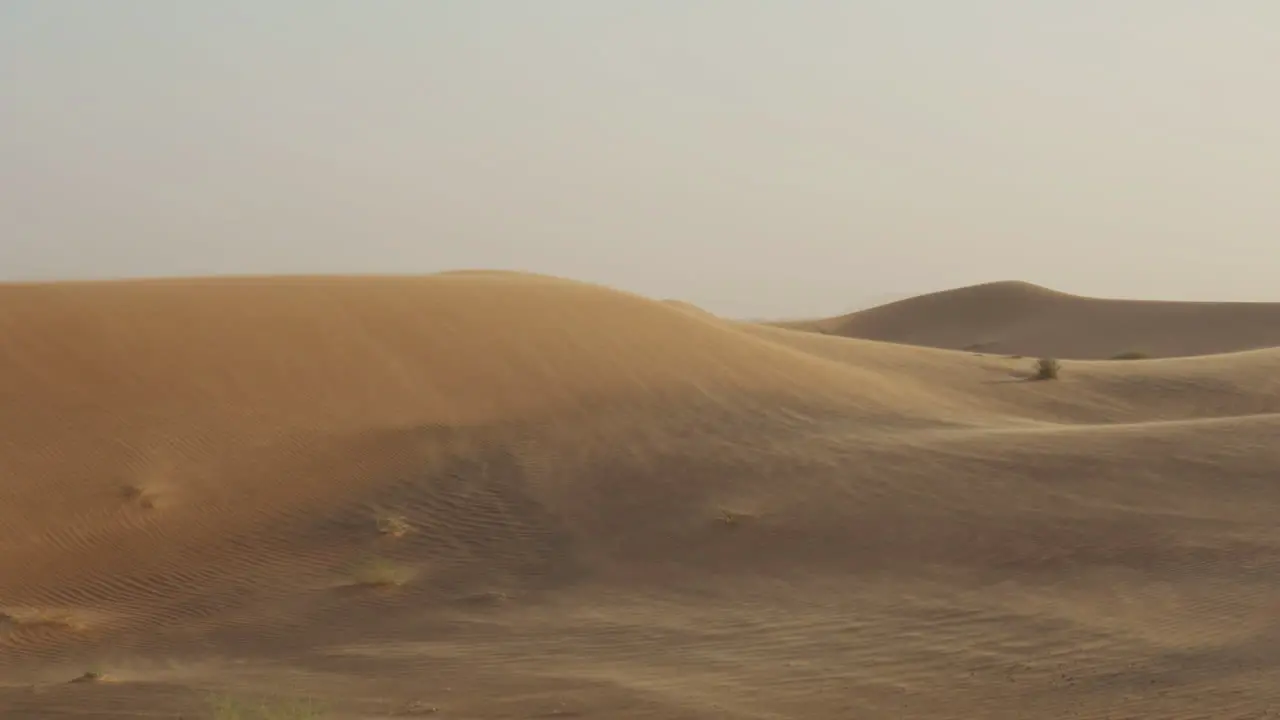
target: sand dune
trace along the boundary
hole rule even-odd
[[[780,324],[793,329],[815,330],[826,334],[940,348],[1081,359],[1104,359],[1125,355],[1164,357],[1216,354],[1280,346],[1280,303],[1138,301],[1093,298],[1070,295],[1022,282],[996,282],[922,295],[833,318]]]
[[[1007,284],[919,298],[850,316],[825,330],[893,337],[856,339],[718,318],[699,309],[565,280],[512,273],[468,272],[422,277],[233,278],[0,285],[0,718],[212,717],[206,698],[317,697],[335,717],[828,718],[1254,718],[1280,703],[1280,483],[1280,350],[1261,349],[1267,305],[1113,304]],[[904,344],[968,346],[984,338],[1030,353],[1086,358],[1132,349],[1182,357],[1130,363],[1066,359],[1059,381],[1027,382],[1028,360]],[[1145,336],[1091,320],[1096,306],[1123,318],[1145,316]]]

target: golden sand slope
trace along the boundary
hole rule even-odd
[[[818,331],[828,334],[940,348],[1083,359],[1103,359],[1129,354],[1162,357],[1203,355],[1280,346],[1280,303],[1182,302],[1119,300],[1075,296],[1020,282],[996,282],[927,294],[829,319],[780,324],[786,327]]]
[[[509,273],[453,273],[422,278],[253,278],[0,286],[0,718],[201,716],[202,694],[320,696],[338,716],[681,718],[1250,718],[1280,703],[1280,532],[1274,520],[1280,507],[1280,350],[1127,363],[1067,361],[1058,382],[1026,382],[1027,361],[836,337],[722,320],[698,310],[574,282]]]

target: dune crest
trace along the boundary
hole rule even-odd
[[[1067,294],[1025,282],[1003,281],[939,291],[902,300],[837,317],[781,324],[788,327],[834,335],[914,345],[994,353],[1034,355],[1079,359],[1108,359],[1118,357],[1168,357],[1216,354],[1280,346],[1280,303],[1188,302],[1105,299]]]
[[[942,718],[1107,717],[1120,707],[1132,716],[1249,718],[1280,699],[1273,645],[1277,634],[1280,465],[1280,348],[1125,363],[1064,360],[1058,381],[1028,382],[1031,360],[730,321],[688,306],[558,278],[472,270],[421,277],[246,277],[0,285],[0,698],[0,717],[211,716],[200,698],[320,697],[337,717]],[[1091,301],[1020,283],[998,283],[886,305],[848,320],[861,331],[961,342],[982,318],[1026,340],[1051,317],[1077,350],[1109,346],[1092,335]],[[1183,348],[1251,337],[1254,309],[1215,337],[1181,341]],[[1184,322],[1185,310],[1152,303],[1146,311]]]

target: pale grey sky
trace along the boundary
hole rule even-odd
[[[223,0],[3,0],[0,4],[0,276],[11,279],[288,272],[429,272],[459,268],[521,269],[589,280],[741,316],[829,315],[890,296],[998,279],[1022,279],[1077,293],[1191,299],[1280,299],[1280,3],[1270,0]]]

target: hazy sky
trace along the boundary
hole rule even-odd
[[[998,279],[1021,279],[1088,295],[1280,300],[1280,3],[1273,0],[567,0],[0,0],[0,276],[10,279],[285,272],[429,272],[459,268],[520,269],[590,280],[739,316],[785,316],[840,312],[884,297]]]

